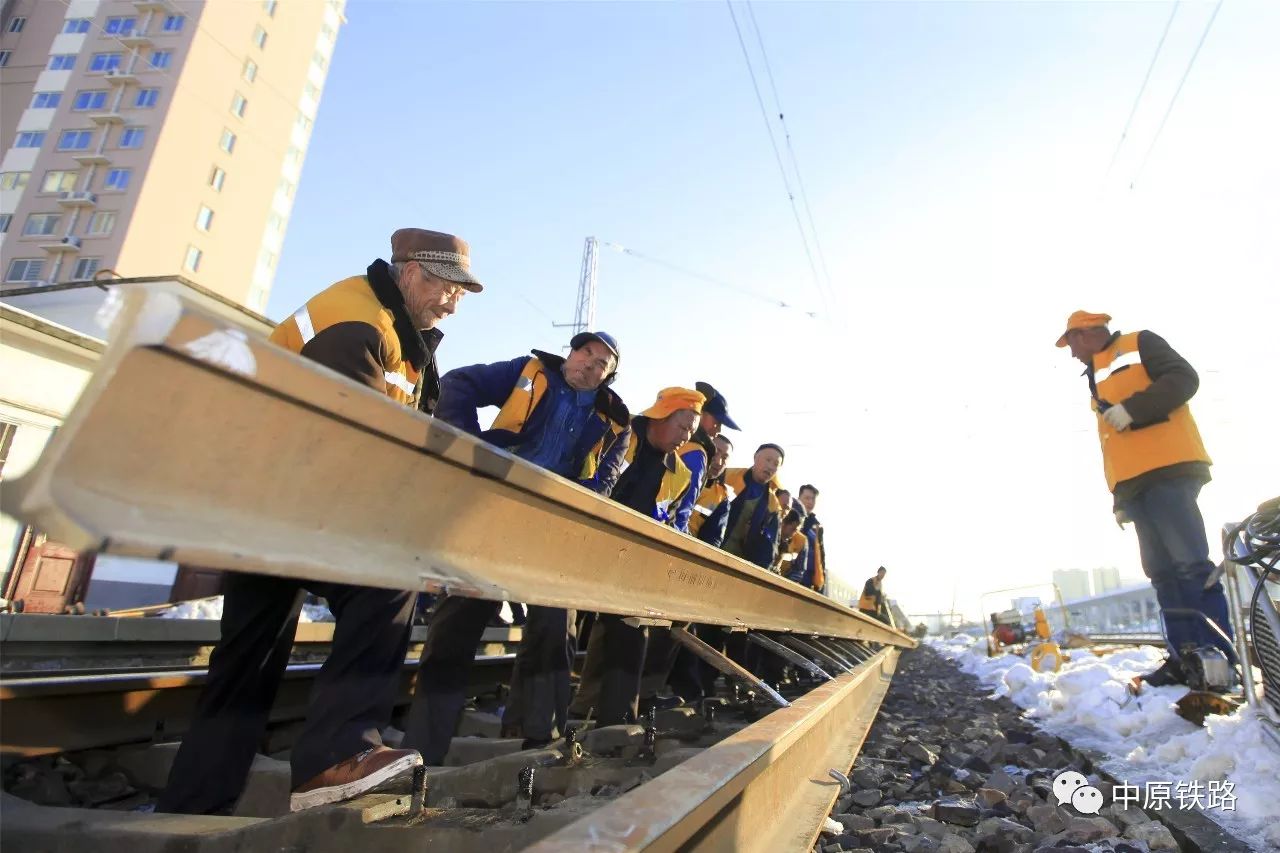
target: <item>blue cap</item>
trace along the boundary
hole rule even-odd
[[[616,340],[609,334],[602,331],[596,332],[582,332],[574,335],[570,342],[570,349],[576,350],[593,340],[602,344],[612,352],[617,360],[620,361],[620,351]]]
[[[710,414],[723,426],[740,432],[740,428],[727,413],[727,402],[722,394],[708,383],[699,381],[695,385],[696,389],[706,397],[706,401],[703,406],[702,411]]]

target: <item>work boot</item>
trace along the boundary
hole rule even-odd
[[[322,805],[349,800],[367,793],[402,786],[407,793],[411,784],[413,771],[422,765],[422,758],[416,750],[394,750],[381,745],[368,749],[325,770],[291,793],[291,811],[298,811]]]
[[[1187,683],[1185,672],[1178,658],[1168,657],[1160,667],[1150,673],[1140,676],[1141,680],[1153,687],[1158,687],[1179,684],[1183,685]]]

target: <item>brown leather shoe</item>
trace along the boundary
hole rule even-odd
[[[416,750],[394,750],[381,745],[366,750],[322,772],[294,791],[291,796],[291,811],[298,811],[322,805],[348,800],[367,793],[402,785],[407,793],[414,768],[422,766],[422,758]]]

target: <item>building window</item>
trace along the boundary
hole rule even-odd
[[[0,173],[0,190],[21,190],[26,186],[31,172],[21,172],[15,171]]]
[[[271,212],[268,217],[267,224],[268,228],[273,232],[280,233],[284,230],[285,224],[284,218],[275,212]]]
[[[26,17],[15,17],[11,19],[8,29],[8,33],[21,33],[25,27]]]
[[[322,71],[327,68],[327,59],[319,51],[313,52],[312,64]]]
[[[46,136],[45,132],[21,132],[17,136],[14,147],[19,148],[38,148],[42,146]]]
[[[304,94],[313,99],[314,100],[318,100],[320,95],[320,91],[318,87],[309,80],[304,82]]]
[[[8,50],[0,51],[0,67],[8,66],[12,51]]]
[[[322,22],[321,29],[321,33],[325,39],[331,42],[335,39],[336,35],[335,30],[326,22]]]
[[[214,214],[212,210],[206,206],[201,205],[196,220],[196,226],[200,231],[208,232],[211,226]]]
[[[209,184],[214,190],[220,192],[224,185],[226,174],[224,170],[219,167],[214,166],[210,175]]]
[[[124,168],[117,168],[108,170],[104,182],[104,190],[124,190],[128,187],[131,176],[131,170]]]
[[[93,130],[67,130],[60,134],[56,150],[63,151],[74,151],[87,150],[92,142]]]
[[[41,192],[50,193],[70,192],[74,190],[78,179],[78,171],[72,170],[51,170],[46,173],[41,186]]]
[[[159,89],[155,88],[142,88],[137,91],[134,106],[137,108],[151,108],[155,107],[158,101]]]
[[[63,34],[83,34],[89,32],[91,25],[91,19],[85,18],[76,18],[74,19],[67,19],[62,30]]]
[[[119,148],[124,149],[137,149],[143,146],[145,139],[145,128],[139,127],[127,127],[122,130],[119,142]]]
[[[51,55],[48,70],[70,70],[74,69],[76,54],[58,54],[56,55]]]
[[[162,31],[173,33],[181,32],[185,23],[185,16],[181,15],[167,15],[162,25]]]
[[[285,163],[290,166],[295,166],[299,165],[302,159],[303,155],[301,150],[295,146],[290,145],[286,153]]]
[[[0,234],[7,233],[12,220],[12,214],[0,214]]]
[[[231,107],[233,114],[240,118],[244,118],[245,113],[247,106],[247,101],[243,95],[237,92],[235,93]]]
[[[260,255],[259,264],[269,270],[274,269],[278,261],[278,258],[274,252],[264,249]]]
[[[106,90],[85,90],[77,93],[72,109],[78,111],[99,110],[104,108],[106,100],[107,94]]]
[[[34,94],[31,106],[36,109],[49,108],[55,108],[59,106],[61,97],[61,92],[38,92]]]
[[[252,60],[248,58],[245,62],[242,73],[243,79],[249,82],[253,82],[256,78],[257,70],[257,64]]]
[[[278,184],[277,191],[282,194],[288,199],[292,199],[296,191],[296,185],[286,178],[281,178]]]
[[[43,259],[28,259],[18,258],[11,261],[4,279],[8,282],[30,282],[39,281],[43,270]]]
[[[257,26],[253,35],[253,43],[260,49],[265,49],[268,34],[262,26]]]
[[[109,235],[113,230],[116,219],[116,213],[109,211],[99,211],[92,214],[87,225],[86,235],[101,236]]]
[[[41,214],[29,214],[23,230],[23,236],[50,236],[54,234],[61,219],[61,214],[45,213]]]
[[[274,17],[277,5],[277,0],[264,0],[263,5],[264,10],[268,17]]]
[[[154,69],[166,69],[170,67],[172,60],[173,50],[153,50],[150,57],[150,66]]]
[[[104,28],[104,32],[109,35],[128,35],[132,33],[136,26],[138,20],[134,17],[109,17]]]
[[[299,113],[295,121],[295,127],[304,133],[308,133],[312,130],[313,124],[312,120],[302,113]]]
[[[228,129],[224,129],[222,133],[219,145],[221,149],[228,153],[232,153],[234,149],[236,141],[236,135]]]
[[[91,59],[90,72],[106,72],[118,69],[120,65],[122,57],[122,53],[99,53],[93,55]]]
[[[90,280],[98,270],[101,264],[101,258],[79,258],[76,263],[73,274],[73,280],[81,281]]]
[[[202,259],[202,254],[201,250],[194,246],[189,246],[185,255],[183,267],[186,271],[193,272],[198,272]]]

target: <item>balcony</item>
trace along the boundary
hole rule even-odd
[[[126,70],[122,68],[117,68],[106,72],[103,78],[113,85],[126,85],[137,84],[139,80],[137,74],[130,70]]]
[[[124,123],[124,116],[118,111],[113,109],[94,113],[89,116],[90,120],[96,124],[102,126],[120,124]]]
[[[136,10],[140,12],[154,12],[172,14],[174,11],[170,4],[164,0],[136,0],[133,4]]]
[[[85,191],[71,191],[60,193],[58,200],[59,205],[63,207],[76,207],[91,208],[96,207],[97,201],[96,194]]]
[[[51,253],[76,252],[81,248],[81,238],[77,236],[69,235],[64,237],[55,239],[51,238],[49,242],[41,243],[40,248]]]
[[[81,165],[85,166],[94,165],[108,165],[112,160],[102,151],[94,152],[86,152],[73,153],[73,158]]]
[[[151,36],[142,32],[132,31],[127,34],[117,36],[117,41],[124,46],[134,49],[146,47],[152,45],[152,40]]]

